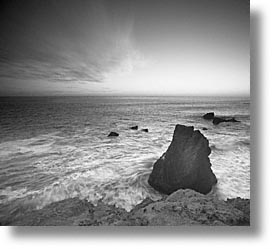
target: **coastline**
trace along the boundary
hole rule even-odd
[[[79,199],[78,197],[65,199],[60,201],[54,202],[38,210],[23,210],[19,209],[0,220],[0,225],[25,226],[139,226],[167,226],[190,225],[227,226],[250,226],[250,199],[243,199],[239,197],[224,201],[219,199],[212,189],[217,184],[217,180],[211,169],[211,164],[208,156],[211,152],[208,140],[199,130],[194,130],[193,126],[176,125],[172,141],[166,152],[156,161],[148,181],[150,185],[164,195],[160,200],[154,201],[148,198],[145,199],[130,211],[106,203],[101,199],[97,204],[93,204],[84,199]]]
[[[1,221],[1,225],[14,226],[177,226],[181,225],[222,226],[250,226],[250,199],[235,198],[224,201],[219,199],[212,193],[204,195],[189,189],[185,190],[179,190],[171,194],[164,197],[158,201],[153,201],[147,198],[128,212],[122,208],[118,208],[113,205],[109,205],[99,201],[96,206],[90,203],[86,200],[81,200],[77,198],[72,198],[52,203],[39,210],[29,211],[16,216],[11,216]]]

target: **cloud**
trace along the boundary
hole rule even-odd
[[[50,82],[61,82],[72,84],[76,82],[81,83],[103,83],[105,78],[111,73],[116,72],[131,71],[141,56],[138,53],[133,47],[131,39],[131,34],[133,26],[133,19],[129,14],[125,15],[106,8],[103,1],[84,1],[77,5],[72,1],[59,2],[52,1],[42,2],[42,6],[38,6],[34,1],[30,1],[25,5],[16,4],[11,8],[7,7],[4,13],[4,21],[1,26],[0,55],[0,80],[10,79],[19,80],[42,80]],[[122,11],[117,8],[117,11]]]
[[[59,81],[66,82],[96,82],[98,83],[103,81],[102,70],[98,70],[97,67],[92,66],[88,65],[79,65],[78,62],[68,61],[64,61],[60,63],[43,62],[38,59],[19,61],[14,60],[5,62],[1,61],[0,64],[0,77],[3,78],[13,79],[32,80],[46,80],[50,82],[55,82]]]

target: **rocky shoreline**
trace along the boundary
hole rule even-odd
[[[56,226],[76,225],[83,226],[169,226],[190,225],[231,226],[250,226],[250,200],[239,198],[229,199],[225,201],[219,199],[211,190],[213,186],[217,183],[217,179],[211,169],[211,164],[208,157],[211,152],[208,141],[199,130],[194,130],[194,127],[189,127],[182,125],[177,125],[175,129],[172,142],[167,150],[154,165],[148,182],[155,189],[165,194],[161,200],[155,201],[148,199],[137,205],[129,212],[121,208],[106,204],[101,201],[94,205],[85,200],[81,200],[77,198],[72,198],[52,203],[39,210],[35,210],[24,212],[17,212],[17,215],[13,214],[0,221],[1,225],[47,226],[47,225]],[[131,127],[137,129],[137,127]]]
[[[108,205],[100,201],[96,206],[85,200],[81,200],[77,198],[71,198],[50,204],[39,210],[30,211],[18,216],[8,218],[0,223],[3,225],[28,226],[68,226],[72,225],[77,226],[178,226],[182,225],[233,226],[250,226],[250,200],[238,198],[230,199],[226,201],[220,200],[212,193],[204,195],[189,189],[185,190],[179,190],[169,195],[158,201],[154,201],[146,199],[129,212],[121,208],[118,208],[113,205]]]

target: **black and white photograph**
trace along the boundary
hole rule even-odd
[[[250,226],[251,163],[250,158],[250,0],[23,0],[3,0],[0,4],[0,226],[201,226]]]

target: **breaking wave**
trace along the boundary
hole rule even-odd
[[[185,103],[177,99],[169,101],[155,98],[150,101],[143,101],[138,99],[135,103],[131,100],[116,99],[103,102],[107,99],[97,100],[81,99],[76,103],[59,99],[60,105],[52,105],[51,101],[45,102],[41,101],[42,105],[25,104],[24,108],[28,108],[28,115],[20,109],[22,105],[17,106],[15,111],[10,111],[2,120],[6,124],[0,132],[1,141],[0,146],[0,210],[3,215],[20,206],[39,209],[50,203],[73,197],[86,199],[95,204],[101,199],[106,203],[115,205],[129,210],[147,197],[156,200],[162,196],[149,186],[147,181],[154,162],[165,152],[171,141],[174,128],[177,123],[194,126],[198,129],[207,126],[208,130],[202,132],[209,140],[212,152],[210,156],[212,168],[218,179],[216,191],[223,198],[239,196],[249,198],[250,174],[250,159],[249,116],[246,108],[237,104],[235,110],[233,107],[235,102],[222,104],[207,102],[192,102]],[[223,126],[214,126],[201,118],[202,113],[219,105],[219,111],[228,115],[232,115],[231,111],[238,112],[241,123]],[[134,131],[128,128],[133,125],[137,125],[141,128],[148,128],[150,132]],[[111,130],[117,131],[121,135],[114,139],[106,137]],[[14,113],[20,113],[20,118],[15,122],[10,117]],[[133,104],[127,105],[129,101]]]

